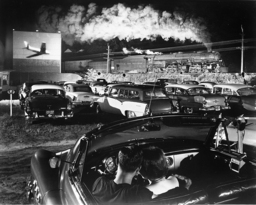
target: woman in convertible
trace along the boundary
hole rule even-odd
[[[140,174],[141,174],[143,178],[145,178],[149,180],[149,184],[145,187],[154,193],[153,194],[152,198],[154,198],[161,194],[165,193],[170,190],[180,187],[184,187],[188,190],[192,183],[190,179],[183,176],[177,175],[172,175],[168,177],[167,176],[168,171],[168,167],[166,159],[163,150],[159,148],[154,146],[149,146],[151,147],[144,148],[143,151],[143,159],[142,166],[140,170]]]

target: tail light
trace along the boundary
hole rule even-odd
[[[206,97],[200,96],[195,96],[194,98],[195,102],[206,104],[207,102],[205,98]]]
[[[145,109],[144,115],[149,115],[150,113],[149,106],[147,105]]]

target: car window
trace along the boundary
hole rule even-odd
[[[30,96],[35,96],[42,95],[43,94],[43,90],[36,90],[30,94],[32,95]]]
[[[255,95],[256,93],[256,89],[254,88],[249,87],[245,88],[242,88],[237,90],[237,92],[240,96],[249,95]]]
[[[120,89],[119,97],[124,98],[128,98],[129,96],[129,91],[124,89]]]
[[[129,98],[135,99],[139,99],[139,92],[135,90],[129,90]]]
[[[91,88],[87,86],[76,86],[78,87],[74,87],[74,92],[92,92]]]
[[[166,89],[166,93],[169,94],[175,94],[175,88],[171,87],[167,87]]]
[[[204,94],[210,94],[210,91],[208,89],[204,88],[190,88],[192,89],[188,89],[188,93],[191,95]]]
[[[186,92],[184,89],[178,88],[176,90],[176,94],[178,95],[182,95],[187,93]]]
[[[220,87],[214,87],[213,93],[218,94],[222,94],[222,88]]]
[[[67,91],[65,92],[70,92],[71,90],[69,85],[65,85],[67,86],[64,86],[64,89]]]
[[[166,96],[163,91],[162,89],[155,89],[154,91],[152,90],[148,90],[144,92],[144,99],[148,99],[159,98],[166,97]]]
[[[229,88],[223,88],[223,94],[228,95],[232,95],[232,90]]]
[[[116,88],[112,88],[112,89],[109,95],[111,97],[118,97],[118,89]]]

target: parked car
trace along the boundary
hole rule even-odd
[[[176,79],[163,78],[159,78],[159,80],[158,78],[156,82],[158,83],[163,87],[169,84],[177,84],[178,82],[178,80]]]
[[[214,84],[215,85],[218,83],[207,81],[203,81],[199,83],[199,85],[204,86],[206,88],[208,88],[212,93],[213,91]]]
[[[28,96],[25,101],[24,111],[26,119],[31,119],[31,120],[43,118],[60,118],[67,119],[73,117],[73,113],[72,104],[69,99],[65,97],[65,92],[64,88],[58,85],[48,84],[39,84],[37,85],[32,85],[29,93]]]
[[[113,86],[109,89],[109,93],[105,96],[99,98],[94,105],[97,113],[103,112],[115,114],[120,114],[129,118],[132,117],[136,117],[146,115],[154,115],[158,114],[167,113],[166,114],[174,112],[172,102],[165,94],[161,86],[143,85],[133,85],[117,84],[119,85]]]
[[[110,83],[117,84],[124,84],[133,85],[134,83],[135,82],[127,81],[113,81]]]
[[[48,84],[48,82],[46,81],[38,81],[34,82],[24,82],[21,86],[19,90],[19,100],[20,106],[22,110],[24,109],[25,101],[25,100],[29,93],[32,85],[43,84]]]
[[[66,92],[66,97],[69,98],[73,105],[73,106],[77,107],[78,106],[85,106],[89,108],[92,102],[96,101],[98,98],[98,96],[93,93],[90,86],[85,84],[81,84],[67,83],[69,84],[65,84],[64,88]]]
[[[235,111],[236,115],[244,114],[246,115],[250,115],[252,114],[256,116],[256,88],[253,87],[249,85],[239,84],[219,84],[214,86],[213,93],[214,93],[226,96],[228,101],[231,108],[231,110]]]
[[[109,83],[97,81],[95,81],[91,83],[90,86],[92,90],[93,93],[98,95],[98,94],[104,90],[108,84]]]
[[[169,85],[165,86],[166,94],[170,97],[168,98],[172,99],[174,104],[180,112],[192,114],[191,113],[199,112],[220,111],[224,110],[229,109],[229,107],[225,97],[220,95],[214,95],[207,89],[202,86],[197,85],[181,84],[172,84],[174,85]]]
[[[255,156],[243,155],[231,149],[227,141],[222,141],[217,146],[216,141],[218,135],[216,131],[223,119],[209,118],[204,116],[186,115],[161,115],[159,116],[149,116],[137,118],[127,119],[101,126],[83,135],[71,148],[59,152],[49,151],[45,149],[40,149],[31,157],[31,178],[28,184],[27,195],[30,202],[34,201],[39,204],[99,204],[92,193],[92,185],[98,177],[104,176],[111,180],[115,177],[117,166],[117,157],[119,150],[126,146],[136,145],[141,149],[150,146],[156,146],[163,149],[166,159],[167,169],[167,176],[175,174],[186,176],[192,180],[192,184],[188,192],[178,188],[170,190],[154,198],[144,202],[146,204],[255,204],[256,200],[256,165]],[[145,186],[149,184],[148,179],[143,179],[139,173],[132,181],[132,185],[140,185]]]
[[[157,85],[161,86],[160,82],[156,82],[146,81],[147,82],[143,82],[142,84],[149,85]]]

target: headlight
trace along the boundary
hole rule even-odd
[[[68,111],[69,110],[72,110],[72,104],[70,102],[67,106]]]

